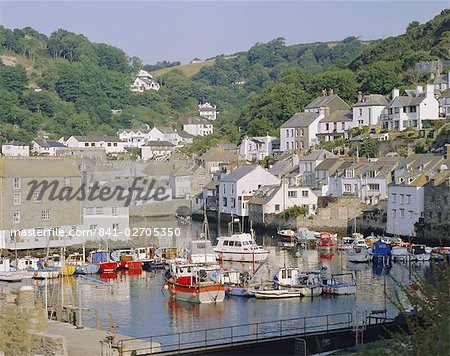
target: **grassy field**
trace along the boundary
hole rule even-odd
[[[214,63],[215,59],[210,59],[212,60],[208,60],[198,63],[181,65],[167,68],[164,68],[150,73],[154,76],[157,77],[176,69],[177,70],[181,70],[186,76],[190,77],[194,75],[198,72],[200,71],[200,69],[206,66],[210,66]]]

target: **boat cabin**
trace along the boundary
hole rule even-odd
[[[156,255],[156,248],[154,247],[142,247],[140,248],[136,248],[135,251],[138,260],[144,260],[155,259]]]
[[[256,243],[253,238],[251,234],[245,233],[240,234],[234,234],[230,236],[220,237],[218,239],[218,243],[217,247],[221,248],[225,251],[234,251],[247,250],[262,249]]]
[[[171,264],[171,272],[172,276],[176,278],[176,284],[191,286],[201,282],[214,282],[210,276],[210,272],[215,271],[217,275],[217,269],[206,265],[194,264]],[[220,280],[221,278],[217,279]]]
[[[85,262],[82,254],[76,253],[72,253],[74,254],[69,254],[66,261],[68,265],[83,265]]]
[[[172,259],[176,258],[178,254],[178,250],[177,247],[162,247],[158,249],[160,250],[159,251],[162,259]]]
[[[33,269],[31,270],[38,269],[39,267],[39,259],[33,257],[27,256],[23,258],[17,260],[17,269],[20,270],[28,270]]]
[[[425,251],[426,246],[424,245],[412,245],[411,248],[411,252],[413,255],[426,254],[426,249]]]
[[[90,263],[98,264],[108,262],[110,262],[110,256],[109,251],[103,251],[100,250],[96,251],[91,251],[90,253],[89,260],[92,262]]]
[[[386,243],[381,241],[377,241],[372,244],[372,251],[374,255],[384,256],[388,256],[391,255],[391,250],[389,244]]]
[[[191,263],[216,263],[216,256],[212,246],[211,241],[207,240],[195,240],[190,242],[189,256]]]
[[[4,258],[0,259],[0,272],[10,272],[10,260],[7,258]]]

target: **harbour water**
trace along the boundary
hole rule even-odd
[[[223,303],[198,305],[172,300],[164,288],[163,271],[143,272],[137,275],[122,273],[91,277],[104,280],[112,287],[96,286],[86,283],[77,284],[77,277],[64,277],[64,303],[77,305],[80,294],[82,307],[88,309],[83,312],[83,322],[85,326],[96,327],[96,310],[100,317],[102,328],[109,329],[109,313],[119,333],[135,337],[144,337],[152,335],[213,328],[267,321],[345,312],[380,310],[387,308],[387,316],[394,316],[396,311],[389,298],[398,287],[391,276],[399,282],[407,283],[414,272],[425,273],[429,265],[424,264],[409,266],[395,262],[391,267],[374,268],[372,264],[355,264],[347,262],[345,253],[321,254],[315,250],[301,250],[294,247],[279,244],[276,236],[259,234],[256,241],[270,251],[268,262],[257,272],[256,282],[271,280],[278,269],[282,265],[299,267],[306,271],[326,266],[331,273],[354,272],[357,283],[357,295],[333,296],[326,295],[314,298],[299,298],[280,300],[259,300],[236,297],[226,298]],[[151,221],[143,220],[135,220],[129,228],[152,227],[180,228],[180,236],[164,237],[142,236],[140,241],[133,240],[133,244],[158,244],[162,246],[175,245],[179,248],[187,247],[189,240],[197,238],[202,228],[201,223],[194,222],[189,225],[181,225],[174,219],[165,218]],[[48,303],[61,303],[60,280],[48,285]],[[36,287],[37,293],[43,298],[45,287],[43,282],[31,281]],[[235,263],[229,266],[243,270],[252,268],[251,264]],[[214,246],[218,231],[218,226],[211,225],[211,237]]]

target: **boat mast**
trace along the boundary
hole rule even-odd
[[[210,239],[209,232],[209,228],[207,216],[206,211],[206,205],[204,205],[204,222],[203,227],[204,231],[203,232],[205,244],[204,253],[205,265],[207,262],[207,256],[206,241]]]

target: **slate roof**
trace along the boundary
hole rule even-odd
[[[399,96],[392,100],[387,107],[390,108],[400,107],[411,106],[418,106],[426,97],[426,93],[424,92],[417,95],[412,91],[410,91],[410,95],[404,96]]]
[[[20,141],[12,141],[8,143],[6,143],[7,145],[18,146],[27,146],[26,144]]]
[[[323,156],[324,156],[324,159],[329,158],[333,158],[337,157],[336,155],[332,153],[325,149],[319,149],[310,153],[310,154],[299,158],[299,161],[315,161],[319,159]]]
[[[232,162],[237,160],[238,158],[237,154],[218,147],[212,147],[207,151],[200,156],[200,159],[205,161],[214,162],[220,162],[218,161],[227,162]]]
[[[309,126],[319,117],[319,113],[309,112],[300,112],[302,113],[297,113],[293,115],[290,119],[281,126],[281,128],[307,127]]]
[[[183,130],[179,132],[178,131],[178,135],[182,138],[189,139],[189,138],[193,138],[194,136]]]
[[[163,133],[168,134],[173,133],[176,131],[171,127],[156,126],[154,127]]]
[[[293,165],[292,156],[289,157],[283,160],[276,162],[269,170],[269,172],[278,177],[282,175],[292,168],[293,168]]]
[[[345,162],[343,159],[339,158],[328,158],[323,161],[318,165],[316,166],[315,170],[321,170],[328,171],[329,175],[333,175],[344,163]]]
[[[353,116],[351,111],[345,110],[336,110],[327,115],[322,119],[320,121],[321,123],[328,122],[348,122],[353,120]]]
[[[240,166],[233,170],[232,172],[221,179],[221,182],[236,182],[257,168],[257,166]]]
[[[252,198],[249,200],[249,204],[262,205],[263,205],[271,201],[272,199],[281,188],[281,185],[264,185],[266,186],[261,186],[254,194]]]
[[[43,178],[52,177],[82,177],[76,166],[71,161],[62,159],[41,159],[37,158],[17,159],[0,158],[0,177],[39,177]]]
[[[331,95],[319,96],[306,106],[305,109],[317,109],[321,107],[329,107],[330,111],[331,112],[338,109],[343,109],[343,107],[349,108],[348,104],[347,104],[336,94]]]
[[[169,147],[173,147],[176,146],[172,143],[167,141],[148,141],[144,146],[151,146],[153,147],[158,146]]]
[[[39,140],[38,140],[33,141],[35,142],[41,147],[66,147],[65,145],[57,141]]]
[[[370,94],[368,95],[364,95],[361,101],[358,101],[355,105],[354,103],[353,107],[377,106],[387,106],[389,103],[389,99],[383,95],[379,94]]]

